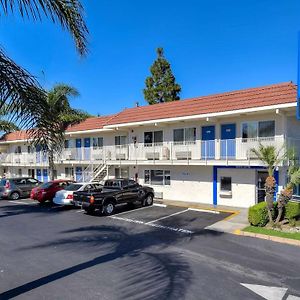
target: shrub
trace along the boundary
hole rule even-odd
[[[264,227],[269,221],[268,215],[267,204],[266,202],[261,202],[251,207],[250,206],[248,213],[248,220],[251,225],[260,227]],[[274,208],[272,212],[274,219],[275,213],[275,205],[274,203]]]
[[[300,203],[294,202],[288,202],[285,207],[285,218],[289,220],[295,219],[300,216]]]

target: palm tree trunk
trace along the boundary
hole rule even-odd
[[[54,154],[52,150],[49,150],[48,154],[49,158],[49,176],[50,180],[54,180],[55,179],[54,176],[55,165],[54,160]]]

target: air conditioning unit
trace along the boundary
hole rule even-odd
[[[21,159],[19,158],[15,158],[15,163],[20,163],[21,161]]]
[[[191,151],[176,151],[176,153],[175,154],[177,159],[180,160],[191,159]]]
[[[33,158],[29,158],[28,161],[30,163],[34,163],[34,159]]]
[[[125,153],[120,153],[116,154],[116,159],[119,160],[125,160],[126,158],[126,157]]]
[[[156,153],[150,152],[146,152],[146,159],[149,160],[159,160],[159,154],[157,151]]]

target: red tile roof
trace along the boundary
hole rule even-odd
[[[283,104],[296,102],[296,86],[291,82],[278,84],[223,93],[200,97],[178,101],[126,109],[115,115],[89,118],[78,124],[69,127],[66,132],[71,132],[101,129],[106,125],[114,125],[135,122],[139,122],[171,118],[222,112],[251,108]],[[29,139],[27,131],[19,131],[6,134],[0,139],[0,141],[12,141]]]
[[[69,127],[66,131],[67,132],[71,132],[84,131],[89,130],[102,129],[103,127],[114,115],[109,115],[111,116],[93,117],[89,118],[82,122]],[[0,140],[0,142],[11,141],[24,140],[29,139],[29,135],[30,136],[28,132],[24,130],[20,131],[18,131],[10,133],[5,134]]]
[[[5,134],[4,134],[0,140],[1,142],[10,141],[25,140],[29,138],[29,137],[28,133],[24,130],[20,131],[17,131]]]
[[[115,116],[113,115],[108,115],[110,116],[93,117],[89,118],[82,122],[69,127],[66,131],[68,132],[72,132],[90,130],[101,129]]]
[[[252,88],[200,97],[177,101],[133,108],[126,109],[116,115],[109,121],[109,125],[123,124],[125,123],[138,122],[162,119],[188,116],[222,112],[251,108],[297,102],[296,101],[296,87],[292,82],[288,82],[256,88]]]

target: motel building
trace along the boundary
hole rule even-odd
[[[121,177],[131,177],[143,185],[153,186],[156,198],[241,207],[248,207],[264,200],[264,185],[267,174],[265,167],[251,152],[250,148],[258,148],[259,144],[276,146],[279,150],[285,145],[295,148],[298,154],[300,149],[300,122],[296,118],[296,86],[290,82],[254,88],[165,103],[125,109],[114,115],[90,118],[81,123],[68,128],[63,151],[56,159],[55,177],[60,178],[68,178],[80,181],[100,181],[108,178]],[[32,176],[42,181],[48,181],[48,157],[39,147],[32,148],[25,130],[4,135],[0,142],[1,159],[0,168],[0,175],[6,173],[6,177],[15,176]],[[286,183],[287,171],[285,162],[276,170],[275,175],[278,185],[278,192]]]

